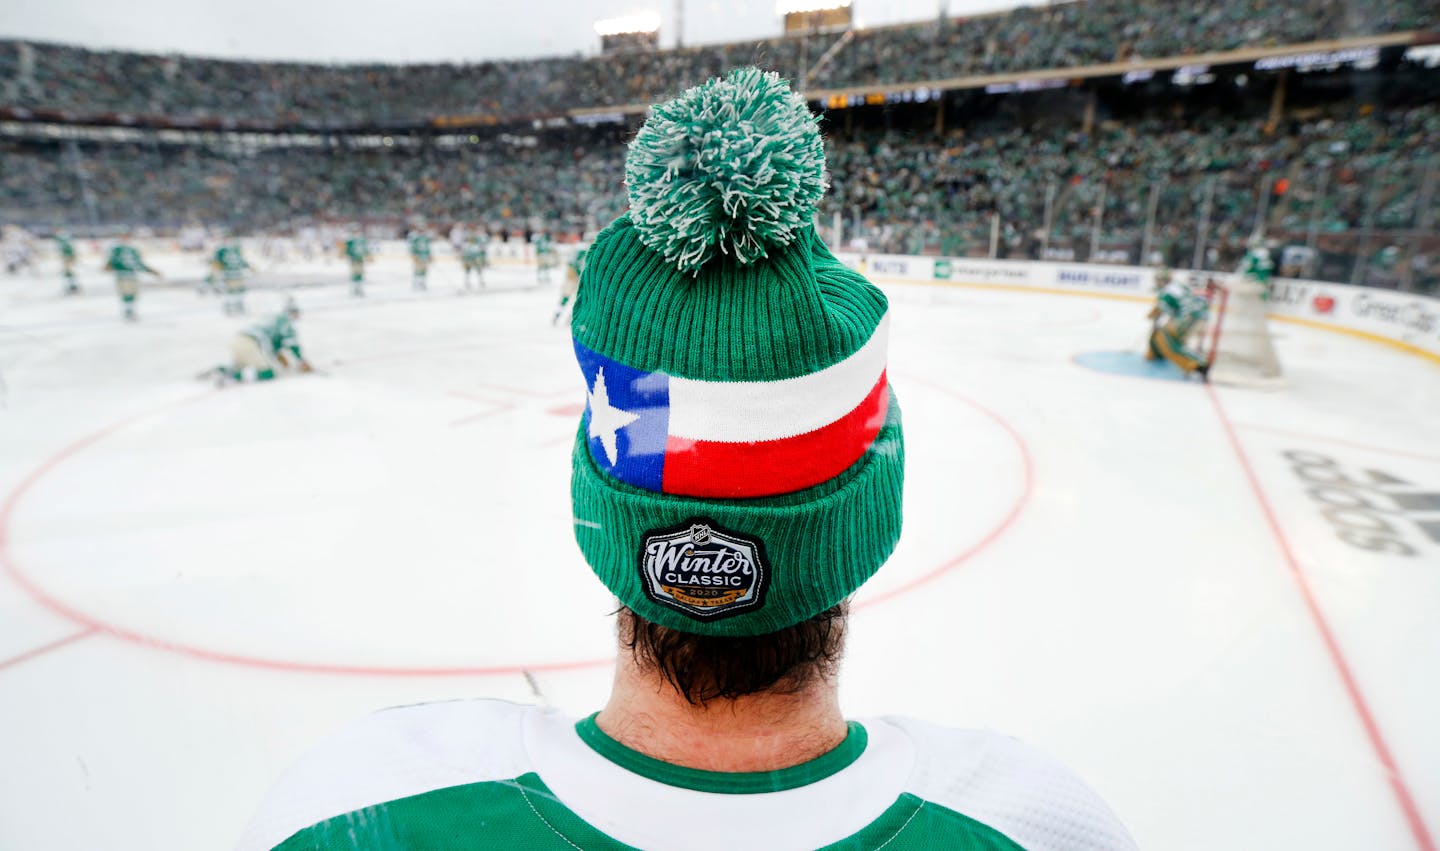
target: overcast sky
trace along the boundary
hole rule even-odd
[[[0,0],[0,36],[153,52],[248,58],[330,61],[459,61],[598,52],[598,39],[591,25],[599,18],[649,12],[662,15],[662,46],[674,46],[676,0],[525,0],[518,2],[447,0]],[[687,44],[741,40],[779,35],[782,25],[773,0],[684,0],[684,39]],[[861,26],[932,18],[944,2],[952,15],[1016,5],[1016,0],[854,0],[855,18]]]

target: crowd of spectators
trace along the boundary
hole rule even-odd
[[[650,102],[670,95],[738,67],[753,66],[776,71],[799,85],[806,73],[840,37],[832,34],[701,46],[672,50],[619,54],[596,58],[576,64],[571,83],[579,106],[615,106]]]
[[[488,62],[474,64],[346,65],[233,61],[94,50],[58,45],[19,45],[0,42],[0,46],[31,51],[34,66],[28,75],[21,75],[18,61],[11,72],[12,105],[62,110],[81,115],[110,113],[202,119],[249,120],[325,126],[422,122],[436,116],[506,116],[518,118],[561,111],[574,105],[570,82],[578,57]]]
[[[940,18],[915,24],[854,31],[823,65],[819,62],[841,36],[831,33],[649,52],[456,64],[386,65],[329,65],[201,59],[0,41],[0,105],[67,110],[78,114],[123,113],[174,117],[335,124],[420,123],[439,116],[482,116],[497,120],[558,113],[567,109],[647,103],[737,66],[756,64],[814,88],[943,79],[973,74],[1075,66],[1122,60],[1430,28],[1440,19],[1440,8],[1426,0],[1397,0],[1364,8],[1346,0],[1302,0],[1270,4],[1257,0],[1079,0],[972,18]]]
[[[1366,242],[1357,234],[1379,229],[1369,247],[1379,250],[1390,232],[1410,235],[1426,221],[1440,221],[1440,108],[1433,104],[1378,112],[1353,105],[1297,112],[1270,133],[1263,118],[1199,112],[1182,119],[1154,117],[1100,122],[1089,135],[1055,121],[1023,127],[1004,117],[951,132],[941,141],[880,135],[831,143],[832,184],[824,212],[840,212],[850,235],[875,250],[983,255],[990,251],[992,218],[1001,225],[1000,254],[1088,259],[1092,250],[1109,251],[1100,258],[1139,263],[1154,192],[1154,224],[1149,245],[1169,263],[1188,266],[1204,219],[1208,246],[1222,253],[1207,263],[1227,264],[1263,220],[1263,230],[1297,243],[1325,241],[1359,251]]]
[[[526,144],[534,140],[496,137],[458,148],[401,144],[390,147],[272,147],[240,152],[232,145],[166,145],[143,142],[64,145],[0,144],[0,158],[9,166],[0,175],[0,221],[84,227],[92,222],[170,228],[193,220],[222,225],[239,232],[254,232],[304,220],[477,221],[498,228],[542,223],[549,229],[577,234],[622,212],[622,150],[616,142],[592,146],[572,139],[563,144]]]
[[[1265,229],[1297,243],[1379,229],[1371,248],[1383,248],[1384,231],[1406,232],[1439,219],[1440,108],[1433,104],[1376,111],[1350,104],[1296,112],[1271,133],[1263,116],[1202,112],[1179,118],[1149,114],[1124,120],[1101,120],[1088,135],[1066,122],[1021,123],[1007,115],[989,117],[941,137],[870,130],[827,140],[831,187],[819,214],[824,228],[839,214],[846,239],[878,251],[983,256],[991,251],[992,221],[1000,226],[1000,254],[1090,259],[1092,250],[1109,251],[1103,258],[1138,263],[1153,198],[1155,215],[1149,245],[1169,262],[1186,266],[1204,219],[1211,247],[1238,252],[1263,213]],[[602,226],[624,209],[623,140],[615,133],[558,131],[526,137],[495,134],[448,146],[405,139],[389,147],[279,147],[239,151],[232,145],[14,143],[0,150],[8,167],[0,175],[0,218],[13,221],[144,223],[165,228],[196,219],[250,232],[304,220],[477,221],[497,229],[541,227],[577,236]]]
[[[1281,4],[1254,0],[1202,0],[1192,3],[1091,0],[1079,2],[1018,8],[1007,13],[971,18],[940,19],[922,24],[857,31],[853,39],[823,70],[817,82],[830,86],[933,80],[1046,68],[1062,68],[1253,47],[1313,42],[1317,40],[1427,29],[1440,19],[1436,5],[1425,0],[1398,0],[1374,7],[1359,7],[1347,0],[1297,0]]]

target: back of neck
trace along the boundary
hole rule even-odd
[[[836,683],[829,679],[817,679],[796,693],[764,693],[731,700],[715,700],[700,706],[689,703],[668,681],[638,669],[626,652],[620,652],[611,698],[595,720],[603,732],[628,748],[669,763],[695,769],[724,772],[761,772],[791,767],[823,755],[844,741],[848,729],[839,708]]]

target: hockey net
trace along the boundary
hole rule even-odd
[[[1263,285],[1239,275],[1233,275],[1220,287],[1212,306],[1212,320],[1206,348],[1210,361],[1209,380],[1216,383],[1263,388],[1280,387],[1283,383],[1282,371],[1269,328]]]

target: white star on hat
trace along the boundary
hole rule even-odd
[[[597,371],[594,387],[588,394],[588,402],[590,409],[590,416],[588,432],[590,439],[599,439],[609,464],[613,467],[618,461],[618,450],[616,442],[616,435],[619,430],[639,419],[640,415],[611,406],[602,366]]]

